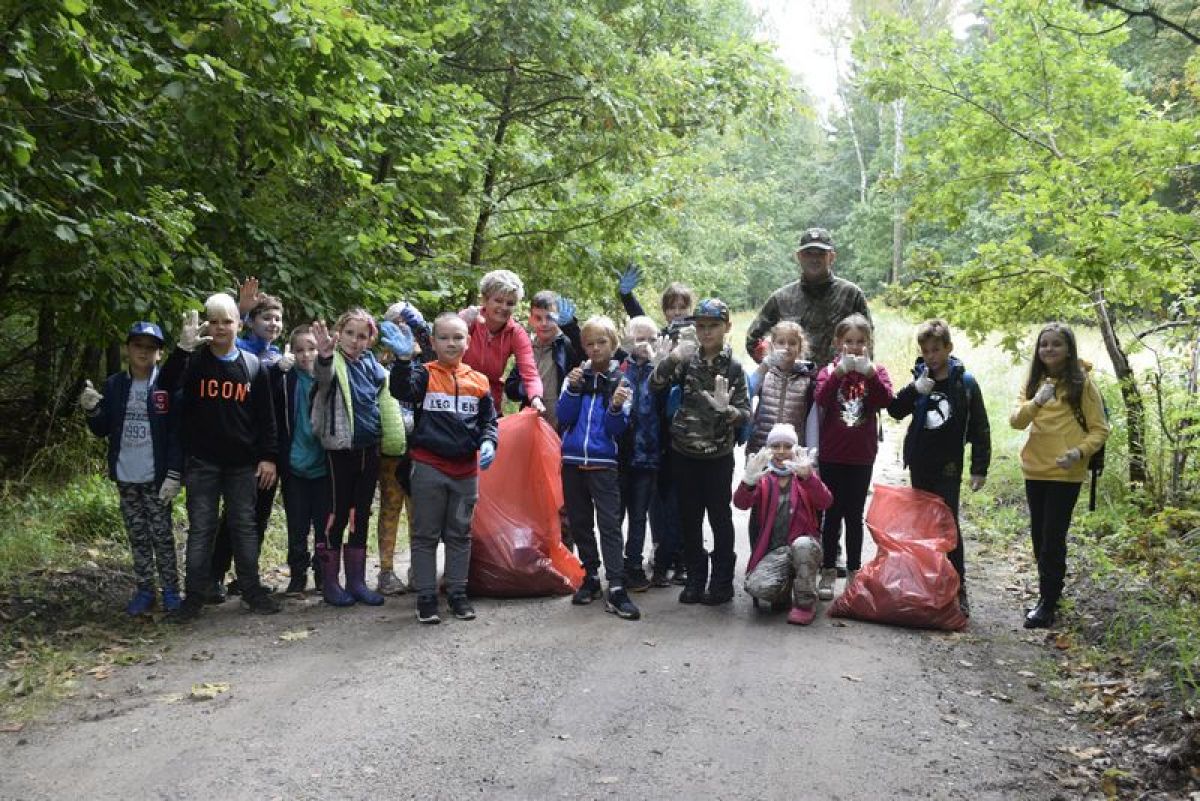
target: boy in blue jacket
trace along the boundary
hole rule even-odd
[[[88,380],[78,400],[87,417],[87,425],[94,434],[108,438],[109,477],[117,483],[121,508],[130,541],[137,588],[125,611],[132,616],[146,615],[155,607],[155,566],[162,589],[164,611],[173,612],[181,605],[171,514],[172,502],[181,489],[182,456],[171,394],[158,386],[158,362],[164,342],[161,328],[152,322],[138,322],[130,330],[125,344],[129,370],[113,374],[105,382],[103,395]]]
[[[616,325],[608,317],[595,316],[581,326],[582,347],[589,360],[571,371],[557,403],[557,415],[562,431],[562,480],[566,510],[586,575],[571,603],[585,606],[602,595],[598,574],[602,552],[608,587],[605,609],[624,619],[637,620],[641,613],[629,598],[625,585],[621,506],[618,472],[618,442],[629,421],[630,388],[613,357],[619,344]],[[596,543],[594,529],[598,520],[600,531],[600,549]]]

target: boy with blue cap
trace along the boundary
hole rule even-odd
[[[105,381],[103,394],[95,389],[89,379],[79,397],[79,404],[87,416],[87,425],[94,434],[108,438],[109,477],[117,483],[121,508],[130,541],[137,588],[125,611],[133,617],[148,614],[155,606],[155,566],[162,589],[164,610],[171,613],[181,606],[171,515],[172,501],[179,492],[182,457],[171,394],[158,386],[158,362],[164,342],[160,326],[145,321],[135,323],[127,334],[126,347],[128,370],[115,373]]]

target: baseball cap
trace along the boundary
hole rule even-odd
[[[693,314],[693,318],[698,320],[703,318],[718,319],[727,322],[731,319],[728,305],[719,298],[706,298],[697,305]]]
[[[834,250],[834,244],[830,233],[827,229],[816,227],[806,229],[800,238],[798,247],[799,251],[811,248],[829,251]]]
[[[158,325],[154,323],[146,321],[140,321],[133,324],[127,335],[126,342],[136,336],[147,336],[155,339],[161,348],[164,343],[163,333]]]

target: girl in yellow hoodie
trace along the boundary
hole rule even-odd
[[[1048,323],[1039,333],[1026,384],[1009,421],[1014,429],[1030,429],[1020,455],[1030,513],[1031,538],[1039,575],[1039,603],[1026,614],[1024,628],[1046,628],[1052,626],[1066,571],[1066,541],[1073,510],[1087,472],[1088,458],[1102,447],[1110,433],[1099,390],[1088,374],[1091,366],[1079,359],[1076,339],[1071,329],[1063,323]]]

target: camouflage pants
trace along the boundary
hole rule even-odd
[[[811,608],[817,600],[817,577],[821,566],[822,550],[820,543],[808,536],[800,536],[789,546],[781,546],[766,553],[751,573],[746,576],[744,587],[747,593],[758,600],[771,603],[786,601],[789,595],[793,607]]]
[[[121,510],[126,526],[131,548],[136,582],[139,589],[153,590],[155,586],[155,562],[161,588],[178,589],[177,561],[171,519],[171,506],[159,500],[154,483],[137,483],[117,482]]]
[[[410,505],[411,501],[397,475],[398,468],[411,470],[411,462],[401,457],[381,456],[380,463],[379,484],[380,500],[377,527],[377,538],[381,571],[392,571],[394,566],[394,554],[398,531],[400,517],[406,505]],[[411,506],[410,506],[409,523],[411,528]]]

